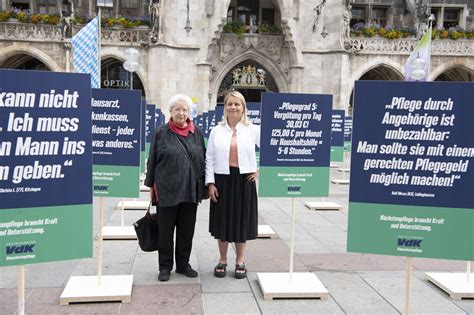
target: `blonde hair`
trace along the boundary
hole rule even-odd
[[[224,100],[224,107],[223,120],[221,121],[221,125],[224,125],[223,126],[227,124],[227,114],[225,108],[228,100],[231,96],[236,98],[242,103],[243,107],[243,113],[239,123],[241,123],[245,125],[249,125],[250,124],[250,120],[248,119],[247,114],[246,102],[244,97],[240,92],[236,91],[230,91],[226,96]]]

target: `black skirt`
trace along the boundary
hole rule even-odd
[[[223,241],[242,243],[251,240],[256,239],[258,231],[258,205],[255,181],[248,181],[246,178],[249,174],[240,174],[238,168],[230,167],[230,175],[215,174],[215,184],[217,188],[219,197],[216,204],[211,199],[210,206],[209,229],[212,236],[216,239]]]

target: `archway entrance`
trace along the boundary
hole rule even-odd
[[[449,69],[444,72],[437,77],[434,81],[452,81],[473,82],[474,80],[474,72],[471,70],[467,68],[460,66],[456,66],[454,67]]]
[[[129,72],[123,68],[123,62],[114,58],[109,58],[101,61],[101,88],[122,89],[130,89],[130,72]],[[142,91],[142,96],[146,97],[144,88],[142,82],[137,74],[133,72],[133,89],[140,90]]]
[[[3,62],[0,66],[0,68],[10,69],[27,70],[31,70],[52,71],[44,63],[30,55],[22,53],[19,53],[14,56],[9,58]]]
[[[237,65],[230,71],[228,72],[222,81],[218,91],[217,99],[217,103],[222,103],[226,94],[233,90],[237,90],[243,94],[247,102],[261,102],[261,92],[278,92],[279,90],[273,78],[266,68],[252,60],[245,60]]]
[[[387,66],[381,65],[369,70],[361,76],[359,80],[382,80],[399,81],[404,79],[403,75],[397,71]],[[353,104],[354,90],[352,90],[349,102],[350,104],[348,111],[351,116],[353,112]]]

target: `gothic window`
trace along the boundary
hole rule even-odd
[[[134,9],[138,8],[138,0],[121,0],[121,8],[126,9]]]
[[[11,1],[11,7],[14,8],[24,10],[29,10],[30,8],[29,4],[29,0],[13,0],[15,1]]]
[[[387,23],[387,10],[389,10],[385,7],[373,7],[372,9],[371,20],[372,24],[373,24],[377,25],[381,27],[385,27]]]
[[[271,8],[262,8],[262,23],[265,23],[269,25],[275,25],[275,9]]]
[[[238,20],[239,20],[246,25],[250,25],[252,20],[252,24],[256,25],[258,22],[258,17],[259,1],[251,0],[237,0],[237,16]]]
[[[367,7],[363,6],[353,6],[351,11],[352,13],[351,22],[350,20],[350,25],[352,28],[355,24],[359,23],[363,23],[365,24],[367,20]]]
[[[444,8],[444,12],[443,21],[443,25],[444,29],[448,30],[449,28],[458,26],[460,23],[461,9]]]
[[[433,20],[432,24],[434,29],[435,28],[441,28],[442,26],[443,25],[438,22],[442,21],[441,12],[441,8],[433,8],[432,6],[431,10],[431,14],[434,16],[435,20]]]
[[[263,1],[257,0],[231,0],[230,4],[227,11],[227,24],[238,20],[247,26],[252,25],[260,25],[264,23],[270,26],[280,26],[280,14],[274,0],[267,0]]]
[[[56,4],[56,0],[40,0],[39,3],[39,13],[44,14],[53,14],[58,13],[57,11]]]
[[[228,8],[227,17],[227,23],[232,23],[234,20],[234,6],[233,8],[232,6]]]

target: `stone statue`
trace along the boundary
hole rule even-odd
[[[258,85],[261,86],[266,86],[266,72],[262,69],[258,69],[257,71]]]
[[[62,29],[61,30],[62,34],[62,38],[70,38],[72,35],[72,31],[71,27],[72,23],[72,18],[69,16],[65,17],[64,15],[61,20]]]
[[[232,71],[232,85],[240,85],[240,80],[242,76],[242,70],[239,68],[237,68]]]
[[[151,20],[151,26],[152,28],[150,34],[150,40],[155,43],[158,39],[159,30],[160,24],[159,26],[160,12],[160,3],[158,2],[151,2],[149,8]]]
[[[352,7],[349,2],[350,1],[346,1],[348,2],[347,5],[344,10],[343,17],[343,35],[345,39],[349,39],[350,37],[350,22],[352,17],[352,13],[351,11]]]
[[[322,10],[325,4],[326,0],[322,0],[321,3],[320,3],[313,9],[314,11],[315,16],[313,24],[313,32],[317,31],[316,30],[317,25],[319,21],[319,18],[322,12]]]

